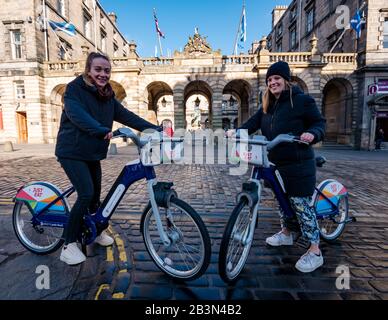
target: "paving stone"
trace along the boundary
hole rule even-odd
[[[378,279],[380,280],[370,280],[369,283],[377,290],[382,293],[388,293],[388,280],[382,280]]]
[[[143,285],[141,286],[131,286],[129,295],[130,299],[140,299],[161,300],[167,300],[172,298],[172,288],[167,286],[157,286],[157,287],[153,285]]]
[[[261,300],[295,300],[294,296],[290,293],[289,292],[277,291],[267,291],[255,290],[254,293],[256,297],[256,299]]]

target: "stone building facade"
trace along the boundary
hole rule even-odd
[[[271,31],[267,38],[269,52],[301,52],[308,51],[313,38],[318,38],[317,53],[338,53],[353,52],[357,53],[357,67],[352,74],[342,73],[334,68],[332,73],[326,75],[326,81],[322,81],[321,94],[324,98],[322,102],[322,111],[327,119],[327,141],[349,144],[366,149],[372,149],[375,135],[378,128],[383,128],[388,139],[388,2],[384,0],[293,0],[289,6],[277,6],[273,11],[273,23]],[[359,8],[361,15],[366,22],[362,30],[361,37],[357,39],[355,30],[349,29],[344,33],[341,27],[348,25],[349,20],[354,16]]]
[[[88,0],[1,0],[0,11],[0,42],[4,45],[0,46],[0,140],[9,139],[15,142],[25,143],[54,142],[50,130],[56,130],[57,126],[52,129],[50,122],[58,123],[61,110],[50,105],[49,100],[50,95],[46,95],[48,81],[42,67],[47,61],[75,61],[84,60],[89,51],[99,51],[107,54],[112,57],[124,57],[129,55],[130,49],[130,44],[120,32],[116,25],[117,16],[113,13],[106,13],[97,0]],[[76,29],[76,36],[71,36],[63,32],[54,32],[48,25],[45,29],[44,14],[50,21],[72,23]],[[43,11],[45,2],[46,13]]]
[[[373,76],[383,80],[386,74],[386,56],[384,28],[386,10],[384,1],[370,0],[366,8],[368,25],[359,44],[366,43],[365,52],[355,53],[347,39],[354,32],[346,31],[341,52],[328,53],[328,48],[333,40],[328,40],[319,31],[324,23],[316,17],[324,11],[319,4],[333,2],[333,8],[337,5],[336,1],[296,1],[292,2],[290,7],[283,7],[274,16],[274,30],[279,23],[284,23],[284,31],[289,27],[287,17],[294,4],[313,5],[316,13],[312,22],[314,30],[298,42],[298,50],[275,51],[266,37],[255,44],[250,54],[233,56],[227,56],[211,49],[211,42],[197,32],[190,36],[183,52],[175,52],[172,58],[143,58],[136,53],[136,43],[127,43],[114,25],[114,21],[99,5],[100,12],[96,17],[105,17],[107,40],[106,51],[112,58],[112,74],[111,83],[118,99],[130,110],[155,123],[171,125],[175,130],[226,129],[238,126],[257,110],[261,95],[265,89],[265,75],[269,66],[279,60],[287,61],[292,69],[293,81],[314,98],[328,120],[328,142],[367,149],[373,144],[373,125],[377,126],[377,117],[384,109],[384,95],[367,95],[366,90]],[[9,59],[13,49],[11,42],[0,48],[0,84],[2,119],[0,123],[0,141],[39,143],[55,143],[60,117],[63,107],[62,98],[67,84],[83,71],[86,53],[94,49],[93,32],[90,40],[83,32],[82,21],[71,17],[71,12],[82,12],[86,6],[82,0],[73,0],[71,5],[77,4],[79,9],[69,9],[69,21],[76,23],[78,38],[62,36],[73,48],[71,59],[60,55],[60,48],[52,40],[49,50],[49,60],[45,62],[44,36],[34,22],[29,23],[24,10],[5,19],[6,12],[0,11],[0,36],[10,40],[9,30],[14,30],[19,22],[25,29],[22,51],[26,56],[19,60]],[[332,24],[337,13],[330,11],[325,19]],[[97,32],[97,49],[103,52],[100,38]],[[40,12],[31,4],[32,13],[37,16]],[[97,29],[101,31],[101,22],[97,22]],[[286,43],[286,32],[284,32],[282,41]]]

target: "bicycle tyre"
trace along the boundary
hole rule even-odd
[[[194,226],[198,231],[198,235],[200,238],[199,250],[200,256],[198,260],[192,268],[187,270],[179,270],[179,262],[173,266],[178,259],[177,251],[180,252],[179,245],[186,235],[183,234],[182,227],[189,228],[188,226],[182,225],[180,229],[176,224],[178,222],[174,220],[174,225],[167,230],[170,240],[174,238],[176,239],[171,241],[174,246],[176,245],[176,250],[171,246],[167,248],[162,243],[155,224],[154,230],[150,230],[151,226],[151,221],[153,214],[150,202],[144,211],[141,219],[140,228],[146,248],[152,259],[158,267],[162,271],[173,278],[186,281],[190,281],[200,277],[205,273],[210,262],[211,250],[211,244],[209,235],[206,226],[197,212],[188,204],[179,198],[173,197],[170,202],[170,210],[177,209],[189,217]],[[166,214],[163,214],[163,208],[159,207],[161,217],[164,229],[169,221]],[[194,248],[194,243],[192,243],[187,248],[185,244],[182,245],[189,255],[188,248]],[[155,235],[157,242],[155,246],[152,241],[151,235]],[[158,251],[162,251],[166,249],[165,257],[160,255]],[[194,235],[188,234],[187,239],[192,239]],[[187,261],[183,262],[187,265]],[[174,215],[177,217],[178,213]]]
[[[248,206],[247,199],[241,199],[232,212],[228,222],[224,231],[220,247],[219,260],[219,273],[224,282],[229,283],[235,282],[242,271],[244,267],[249,254],[251,248],[252,242],[251,242],[244,246],[241,254],[238,258],[236,265],[232,270],[228,270],[231,268],[229,258],[230,254],[229,249],[231,246],[231,240],[234,232],[239,231],[235,229],[239,221],[238,217],[242,217],[241,213],[245,207],[249,210],[248,220],[249,220],[247,227],[249,227],[252,218],[251,211]],[[256,228],[257,221],[255,221],[255,226]]]
[[[13,211],[12,218],[13,228],[16,235],[19,241],[25,248],[34,253],[38,255],[46,255],[56,251],[63,245],[64,241],[64,229],[59,227],[37,226],[41,229],[39,231],[33,227],[30,220],[32,216],[32,214],[29,209],[25,202],[21,201],[16,201]],[[52,229],[59,231],[54,235],[52,235],[53,241],[47,235],[49,228],[54,228]],[[43,237],[49,241],[47,245],[42,245],[40,242]],[[31,232],[26,230],[31,224]],[[25,221],[21,216],[26,216]]]
[[[346,223],[345,222],[349,216],[349,208],[348,195],[343,195],[339,200],[339,205],[338,203],[339,211],[339,215],[335,215],[340,218],[338,222],[331,221],[332,224],[338,226],[332,231],[328,232],[329,221],[330,217],[327,217],[322,220],[318,221],[320,233],[321,238],[328,243],[333,243],[341,236],[344,231]],[[327,221],[325,225],[322,222]]]

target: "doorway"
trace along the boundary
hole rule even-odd
[[[28,136],[27,117],[26,112],[18,112],[16,113],[17,117],[17,121],[18,135],[18,143],[27,143],[28,141]]]

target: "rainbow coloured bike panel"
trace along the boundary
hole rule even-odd
[[[35,182],[27,185],[20,189],[15,197],[15,201],[22,201],[28,205],[33,214],[36,214],[56,199],[61,195],[61,191],[54,186],[46,182]],[[67,214],[68,210],[66,202],[60,199],[50,207],[49,211],[61,214]]]
[[[340,199],[348,194],[347,189],[339,182],[335,180],[324,180],[317,188],[320,192],[320,193],[316,191],[314,195],[314,206],[316,213],[320,215],[325,214],[329,214],[333,212],[333,205],[338,206]]]

